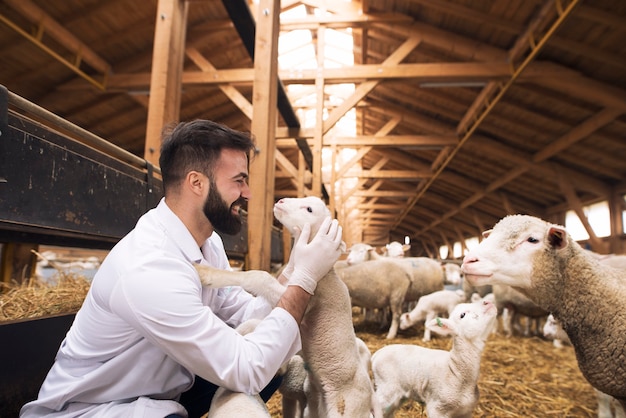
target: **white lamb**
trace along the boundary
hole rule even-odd
[[[462,267],[466,278],[473,284],[505,284],[515,287],[555,317],[561,324],[572,342],[581,372],[595,388],[616,398],[626,408],[626,270],[620,270],[604,265],[572,239],[564,227],[546,222],[536,217],[521,215],[511,215],[500,220],[481,243],[467,254]]]
[[[456,305],[465,301],[465,293],[461,290],[441,290],[421,297],[418,301],[416,306],[409,312],[403,313],[400,317],[400,329],[405,330],[423,321],[426,323],[433,319],[438,315],[446,314],[448,317]],[[430,341],[431,337],[431,332],[429,328],[425,326],[423,341]]]
[[[382,415],[375,398],[368,372],[361,366],[352,319],[350,298],[346,287],[332,269],[317,285],[314,296],[310,299],[304,318],[300,326],[302,342],[302,355],[308,367],[311,391],[319,402],[309,402],[308,407],[312,416],[337,417],[369,417],[372,413],[376,418]],[[240,286],[253,294],[264,297],[275,306],[285,288],[267,272],[253,270],[241,272],[226,271],[198,265],[197,267],[203,285],[213,287]],[[311,226],[311,238],[316,233],[325,217],[329,216],[329,210],[321,199],[314,197],[281,199],[274,205],[274,215],[288,230],[293,231],[295,227],[301,227],[308,222]]]
[[[308,377],[308,372],[303,359],[300,355],[296,355],[291,358],[286,367],[282,382],[279,388],[282,398],[283,418],[302,418],[308,415],[305,411],[309,399],[311,399],[310,384]],[[357,337],[356,342],[358,355],[363,368],[369,371],[371,367],[371,353],[365,342]]]
[[[426,324],[434,331],[454,338],[450,351],[427,348],[415,345],[395,344],[386,346],[375,352],[372,358],[372,368],[377,395],[385,417],[392,417],[404,399],[411,399],[424,403],[429,418],[450,417],[470,418],[479,399],[478,382],[481,357],[491,326],[497,316],[497,309],[490,301],[475,303],[462,303],[456,306],[448,319],[437,317]]]
[[[570,345],[571,343],[567,334],[562,328],[560,324],[554,317],[552,314],[549,314],[544,325],[543,330],[543,335],[547,338],[553,340],[553,345],[557,348],[561,348],[565,345]]]

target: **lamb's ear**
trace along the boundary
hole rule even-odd
[[[556,249],[562,249],[568,246],[568,242],[566,236],[566,232],[564,228],[557,226],[553,226],[549,228],[547,238],[550,245]]]
[[[341,241],[340,245],[340,249],[342,253],[346,253],[347,251],[347,244],[343,241]]]
[[[449,319],[438,317],[430,320],[424,325],[429,329],[441,335],[445,336],[449,335],[453,333],[454,325]]]
[[[482,233],[483,238],[487,238],[491,233],[493,230],[494,229],[490,229],[485,231]]]

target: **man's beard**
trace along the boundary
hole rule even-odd
[[[222,233],[229,235],[234,235],[239,233],[242,228],[242,223],[240,215],[232,213],[232,207],[238,205],[242,208],[245,208],[247,203],[245,199],[241,197],[230,206],[225,203],[217,189],[216,184],[211,184],[209,193],[203,209],[205,215],[215,229]]]

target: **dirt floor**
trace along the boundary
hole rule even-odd
[[[579,371],[572,346],[555,348],[552,342],[539,337],[514,336],[509,338],[497,333],[489,338],[481,362],[481,375],[479,381],[480,399],[472,417],[483,418],[531,417],[535,418],[546,417],[562,418],[567,417],[597,417],[597,404],[594,391]],[[372,353],[388,344],[415,344],[435,348],[448,350],[451,346],[451,339],[436,336],[429,343],[421,342],[423,328],[401,331],[396,339],[385,340],[386,330],[380,330],[377,324],[363,322],[355,318],[355,328],[358,337],[364,340]],[[420,404],[408,400],[396,414],[396,418],[427,417]],[[273,418],[282,418],[281,399],[277,392],[268,404]]]

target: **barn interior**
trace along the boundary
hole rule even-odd
[[[580,244],[600,254],[626,254],[626,3],[622,0],[192,0],[2,0],[0,12],[0,283],[21,283],[33,274],[43,248],[65,249],[68,259],[106,253],[161,196],[159,149],[163,129],[179,121],[210,119],[254,136],[258,149],[250,165],[251,198],[242,235],[224,238],[229,257],[248,268],[268,269],[285,258],[291,241],[272,218],[272,205],[282,197],[321,196],[343,226],[346,244],[365,243],[381,248],[393,241],[411,244],[407,254],[455,261],[503,216],[521,212],[575,229]],[[4,371],[0,393],[10,393],[23,384],[14,378],[40,380],[73,316],[37,324],[19,333],[4,325],[0,329],[3,341],[13,341],[2,357],[16,359]],[[518,416],[538,413],[535,399]],[[593,394],[585,387],[592,406],[584,412],[593,417]],[[34,346],[33,335],[43,338]]]
[[[9,109],[22,99],[73,125],[69,127],[24,109],[17,111],[59,133],[111,154],[158,178],[158,155],[162,128],[177,121],[206,118],[255,135],[259,152],[251,166],[250,226],[247,239],[251,267],[266,266],[270,259],[261,249],[269,245],[272,228],[271,206],[278,198],[311,195],[323,196],[343,226],[347,245],[360,242],[381,246],[392,241],[409,242],[411,255],[457,258],[502,216],[525,212],[563,225],[570,214],[582,229],[581,243],[600,253],[624,253],[626,149],[624,57],[626,3],[619,1],[465,1],[459,0],[267,1],[162,0],[141,2],[82,0],[5,0],[0,6],[0,83],[9,90]],[[598,204],[609,231],[597,232],[590,215]],[[10,214],[3,219],[4,230],[14,230],[17,224]],[[111,207],[130,204],[126,195],[115,202],[97,202]],[[43,213],[32,202],[21,210]],[[97,137],[97,143],[84,138],[82,131]],[[70,187],[82,189],[89,186],[79,182]],[[13,194],[6,180],[0,186]],[[81,234],[81,219],[73,219]],[[138,216],[144,205],[128,216]]]

